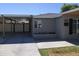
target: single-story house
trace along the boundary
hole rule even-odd
[[[27,33],[27,32],[31,34],[32,34],[33,37],[37,38],[41,38],[45,37],[52,38],[57,37],[62,39],[67,38],[73,38],[75,35],[75,37],[78,36],[79,32],[79,8],[78,8],[64,12],[60,14],[52,13],[45,14],[35,15],[16,15],[6,14],[0,15],[0,32],[4,33],[3,34],[4,37],[5,35],[5,33],[8,32],[23,32]]]

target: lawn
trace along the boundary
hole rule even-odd
[[[43,56],[79,56],[79,46],[72,46],[70,47],[65,47],[55,48],[43,49],[39,49],[40,54]]]

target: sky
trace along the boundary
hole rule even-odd
[[[27,14],[32,15],[30,14],[35,15],[47,13],[60,13],[61,12],[61,8],[63,5],[63,3],[0,3],[0,14]]]

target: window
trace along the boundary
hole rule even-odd
[[[64,23],[64,26],[68,26],[68,23]]]
[[[68,21],[67,18],[64,22],[64,26],[68,26]]]
[[[76,23],[73,23],[72,27],[73,25],[73,33],[76,34]]]
[[[38,28],[41,28],[42,26],[42,21],[40,19],[38,22]]]
[[[76,24],[77,21],[76,20],[72,20],[74,21],[72,22]]]
[[[35,20],[34,27],[37,28],[41,28],[42,27],[42,23],[41,20],[37,20],[36,22]]]
[[[35,21],[34,26],[36,29],[37,27],[37,21]]]

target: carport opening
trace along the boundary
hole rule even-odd
[[[6,37],[7,32],[8,34],[11,33],[18,33],[31,34],[32,30],[32,17],[16,17],[18,16],[14,17],[7,17],[3,15],[2,15],[1,19],[3,20],[1,21],[0,22],[0,28],[1,26],[0,32],[2,33],[1,36]]]

